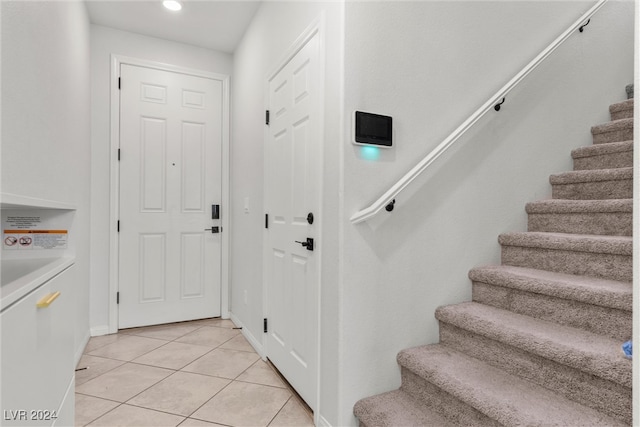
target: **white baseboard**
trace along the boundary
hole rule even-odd
[[[74,359],[74,368],[77,366],[83,354],[85,348],[91,336],[90,332],[91,331],[87,330],[84,337],[83,337],[78,345],[75,350]]]
[[[90,336],[93,337],[105,335],[110,334],[109,328],[108,324],[103,326],[95,327],[90,329]]]
[[[243,335],[252,346],[258,354],[262,359],[266,359],[266,354],[263,346],[261,340],[256,339],[256,338],[248,329],[244,327],[243,323],[233,314],[233,313],[229,312],[230,318],[237,326],[242,328],[241,330]]]

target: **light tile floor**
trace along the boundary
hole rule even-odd
[[[196,321],[123,330],[116,334],[91,338],[77,367],[88,369],[76,371],[76,409],[75,422],[77,426],[286,426],[313,426],[312,416],[271,367],[262,360],[230,320],[208,319]]]

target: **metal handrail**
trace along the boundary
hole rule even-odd
[[[393,203],[397,195],[419,176],[430,165],[454,143],[492,108],[499,110],[500,101],[519,83],[566,40],[577,29],[582,33],[590,18],[609,0],[600,0],[579,18],[497,92],[456,129],[421,161],[408,172],[381,196],[369,206],[355,213],[349,220],[354,224],[364,221],[374,216],[385,207],[392,206],[388,211],[393,210]]]

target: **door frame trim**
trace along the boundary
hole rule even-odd
[[[325,94],[325,53],[326,45],[325,14],[323,10],[306,28],[275,63],[264,79],[264,109],[269,110],[269,83],[295,56],[314,36],[318,35],[319,85],[319,122],[320,140],[324,144],[325,128],[325,109],[326,105]],[[318,426],[320,421],[321,355],[321,324],[322,313],[321,309],[322,287],[322,255],[323,207],[324,183],[323,179],[324,167],[324,148],[320,147],[318,160],[320,175],[318,185],[318,205],[317,236],[320,240],[320,244],[316,247],[317,263],[317,292],[316,345],[316,362],[315,385],[316,391],[315,402],[310,402],[314,407],[314,424]],[[264,317],[268,317],[269,311],[268,297],[269,291],[269,283],[266,263],[268,259],[268,229],[263,228],[263,264],[262,268],[263,284],[263,309]],[[267,156],[263,155],[263,175],[264,213],[266,213],[266,201],[269,196],[267,182]],[[263,359],[267,359],[269,354],[266,334],[262,334]],[[263,134],[265,145],[269,137],[269,129],[265,124]]]
[[[116,333],[118,329],[118,307],[116,301],[119,284],[118,276],[119,266],[119,235],[117,231],[117,223],[119,216],[119,163],[117,154],[120,140],[120,91],[118,87],[118,80],[120,76],[120,65],[125,64],[178,73],[220,81],[222,85],[222,197],[221,204],[227,208],[222,211],[221,224],[223,231],[221,235],[221,289],[220,302],[221,318],[229,319],[229,300],[230,290],[229,281],[230,203],[229,191],[230,187],[229,169],[230,163],[230,102],[229,75],[221,74],[120,55],[111,54],[110,85],[110,205],[109,216],[110,220],[109,229],[110,236],[109,247],[109,298],[108,302],[109,324],[109,333]]]

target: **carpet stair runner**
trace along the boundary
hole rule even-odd
[[[472,287],[472,301],[438,308],[435,315],[440,325],[440,343],[402,350],[396,358],[401,368],[402,385],[400,389],[363,399],[356,403],[354,411],[362,426],[509,426],[513,425],[604,426],[630,425],[632,420],[631,386],[632,376],[631,361],[622,356],[621,344],[632,337],[632,250],[633,102],[632,98],[609,106],[611,122],[592,127],[593,145],[573,150],[574,171],[551,175],[552,199],[527,203],[528,231],[501,234],[498,239],[502,249],[501,265],[477,267],[468,272]]]

